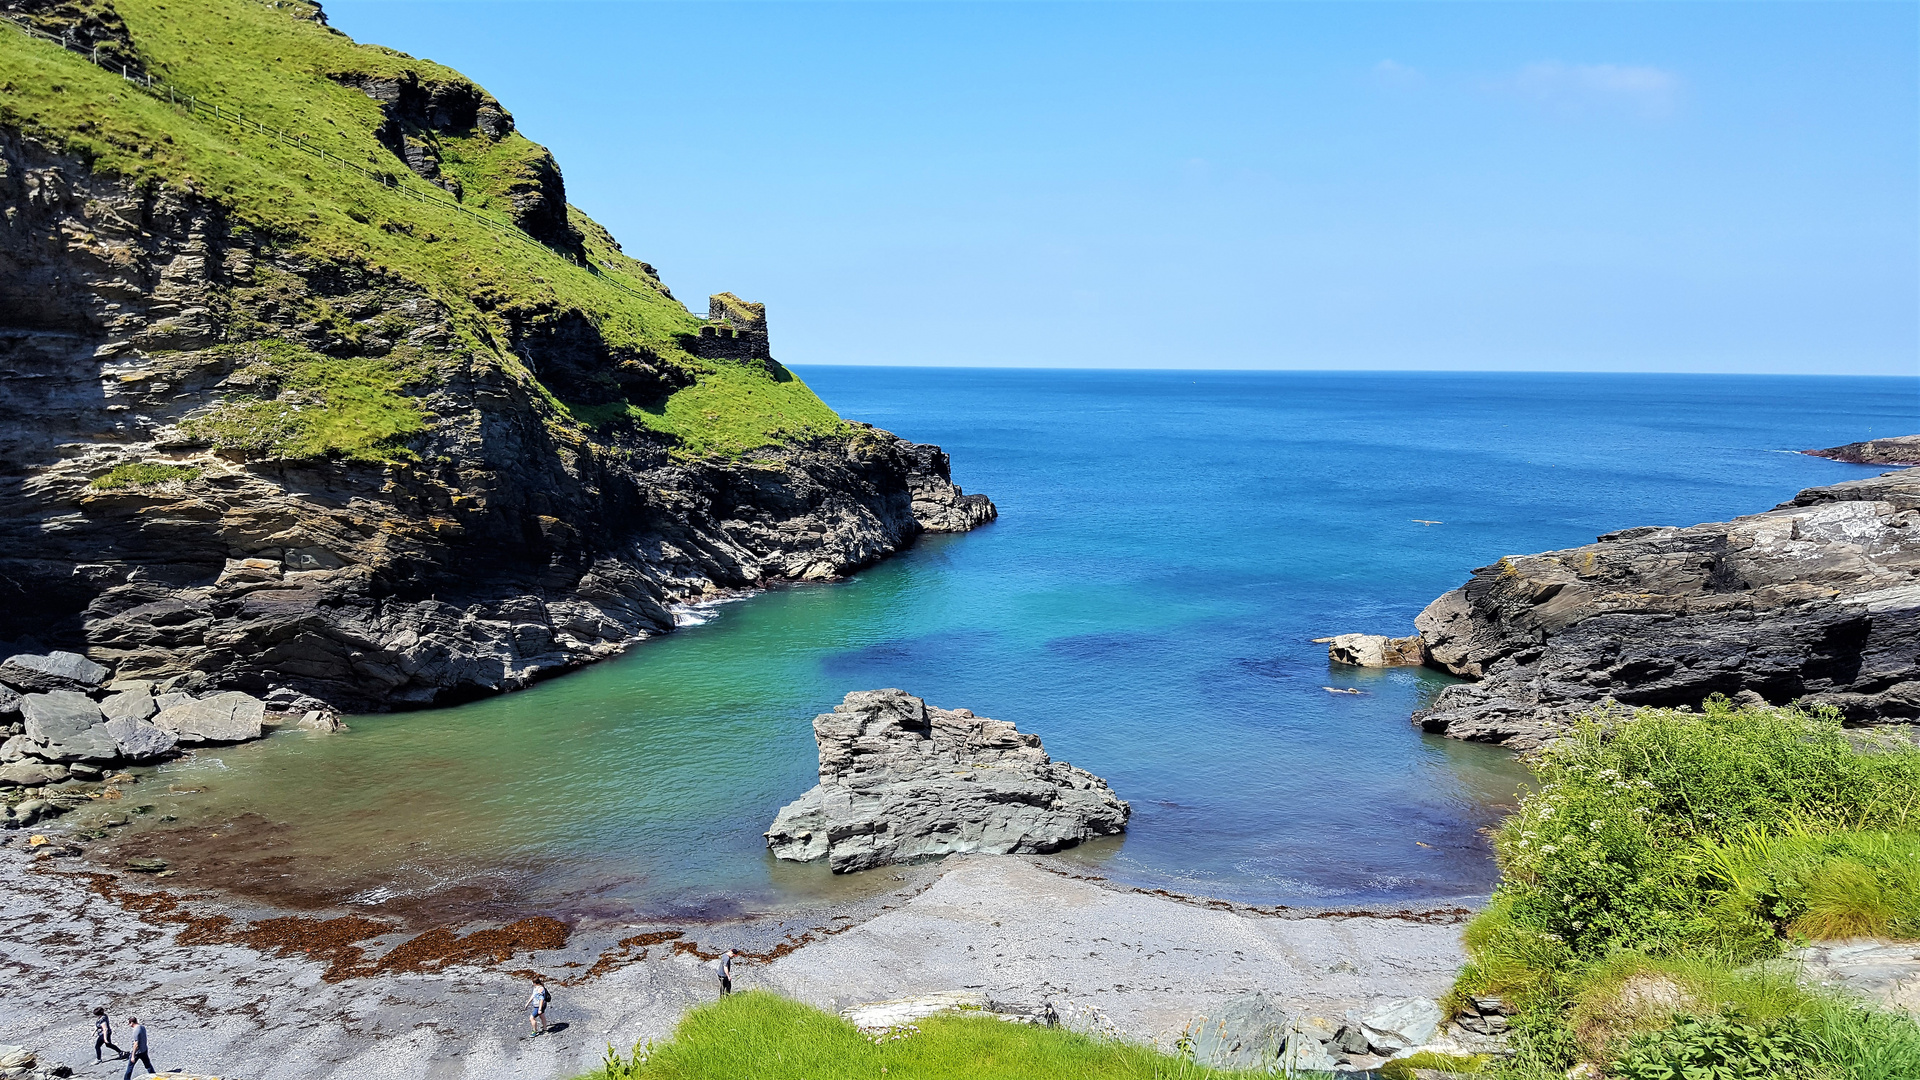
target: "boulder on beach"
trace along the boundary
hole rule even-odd
[[[0,665],[0,682],[23,692],[72,691],[85,691],[101,685],[109,675],[109,669],[71,652],[56,651],[46,654],[15,654]]]
[[[266,705],[261,700],[243,692],[232,691],[174,704],[161,710],[153,719],[154,726],[176,734],[181,744],[240,742],[259,738],[262,733]],[[163,702],[172,695],[161,695]]]
[[[46,760],[64,762],[89,761],[112,761],[119,754],[114,739],[98,729],[105,719],[98,706],[84,693],[62,690],[24,695],[21,705],[29,754]]]
[[[1194,1063],[1208,1068],[1241,1071],[1269,1071],[1278,1063],[1291,1033],[1292,1020],[1278,1003],[1262,992],[1254,992],[1231,1000],[1215,1013],[1200,1019],[1192,1040]]]
[[[765,836],[775,857],[799,862],[825,858],[836,874],[953,853],[1047,853],[1123,831],[1131,810],[1100,777],[1047,756],[1037,735],[1019,732],[1012,723],[974,716],[969,710],[941,710],[897,689],[851,692],[834,711],[814,718],[821,783],[781,810]]]

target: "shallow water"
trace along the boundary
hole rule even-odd
[[[704,621],[611,661],[515,694],[445,710],[353,719],[349,735],[284,734],[163,768],[163,780],[208,790],[168,803],[190,825],[254,814],[232,830],[258,875],[374,905],[425,893],[574,913],[688,915],[803,906],[888,885],[887,872],[845,878],[768,859],[760,835],[778,808],[814,782],[810,718],[851,690],[896,685],[945,707],[966,707],[1041,734],[1050,753],[1105,776],[1136,811],[1127,836],[1079,849],[1090,869],[1128,882],[1260,903],[1328,904],[1446,899],[1485,891],[1495,876],[1480,835],[1525,777],[1506,752],[1420,735],[1407,715],[1446,680],[1428,671],[1333,669],[1312,638],[1351,630],[1405,634],[1420,607],[1499,555],[1576,545],[1615,527],[1707,521],[1768,508],[1802,488],[1874,472],[1782,451],[1920,429],[1920,380],[1729,377],[1087,372],[824,368],[801,373],[841,414],[947,447],[962,485],[995,497],[1002,520],[965,537],[934,537],[845,583],[780,591],[703,610]]]

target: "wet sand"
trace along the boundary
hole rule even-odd
[[[1461,963],[1461,907],[1335,914],[1255,908],[1130,889],[1077,876],[1070,863],[1042,858],[968,857],[900,871],[887,895],[793,917],[676,926],[633,924],[568,930],[526,919],[515,932],[474,924],[425,932],[350,912],[287,912],[133,875],[107,875],[75,858],[30,858],[16,832],[0,850],[0,967],[12,992],[0,998],[0,1041],[25,1043],[84,1077],[120,1071],[91,1061],[90,1009],[103,1004],[118,1018],[137,1013],[150,1024],[156,1065],[235,1078],[571,1077],[598,1064],[605,1046],[666,1037],[683,1011],[717,993],[711,957],[733,945],[755,958],[736,969],[740,988],[765,987],[825,1008],[932,991],[974,989],[1010,1000],[1052,1000],[1071,1025],[1167,1044],[1196,1016],[1234,995],[1261,988],[1298,1008],[1333,1016],[1384,997],[1440,995]],[[544,973],[554,991],[553,1034],[527,1039],[524,1004],[532,971]]]

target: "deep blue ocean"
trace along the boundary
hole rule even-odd
[[[1500,556],[1576,545],[1623,526],[1704,522],[1767,509],[1804,488],[1873,474],[1792,451],[1920,430],[1920,379],[1468,374],[1239,373],[813,368],[799,372],[840,413],[949,450],[957,483],[995,499],[1001,520],[969,535],[933,537],[844,583],[783,590],[702,611],[705,620],[618,659],[514,694],[449,710],[359,719],[346,737],[283,735],[185,766],[213,785],[200,814],[262,809],[280,828],[277,853],[321,855],[364,900],[451,886],[577,912],[714,912],[808,904],[864,886],[768,859],[760,835],[779,806],[815,782],[810,719],[852,690],[896,685],[944,707],[965,707],[1041,734],[1050,753],[1103,775],[1135,809],[1128,835],[1080,850],[1089,870],[1132,883],[1261,903],[1322,905],[1483,895],[1495,878],[1483,836],[1526,777],[1507,752],[1421,735],[1408,715],[1447,680],[1424,670],[1361,671],[1331,666],[1314,638],[1350,631],[1405,634],[1422,606]]]

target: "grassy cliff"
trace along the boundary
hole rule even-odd
[[[445,305],[458,343],[524,377],[552,406],[554,424],[599,427],[627,424],[656,432],[687,454],[733,453],[812,434],[843,432],[843,422],[802,384],[776,365],[697,358],[689,348],[702,321],[675,300],[649,265],[625,255],[606,231],[565,201],[560,171],[546,150],[519,133],[502,105],[454,70],[382,47],[359,44],[326,25],[317,6],[296,0],[18,0],[5,15],[80,43],[92,58],[0,24],[0,124],[150,190],[169,188],[218,203],[236,224],[312,265],[357,268],[374,281],[407,285]],[[317,349],[273,344],[258,349],[263,393],[235,393],[199,423],[208,436],[252,451],[379,460],[401,457],[421,421],[407,389],[437,377],[434,362],[399,339],[383,349],[362,347],[386,330],[261,270],[233,291],[236,317],[263,304],[297,308],[302,325],[338,331]],[[306,147],[225,118],[234,113],[305,141]],[[122,64],[133,78],[152,77],[158,97],[122,78]]]

